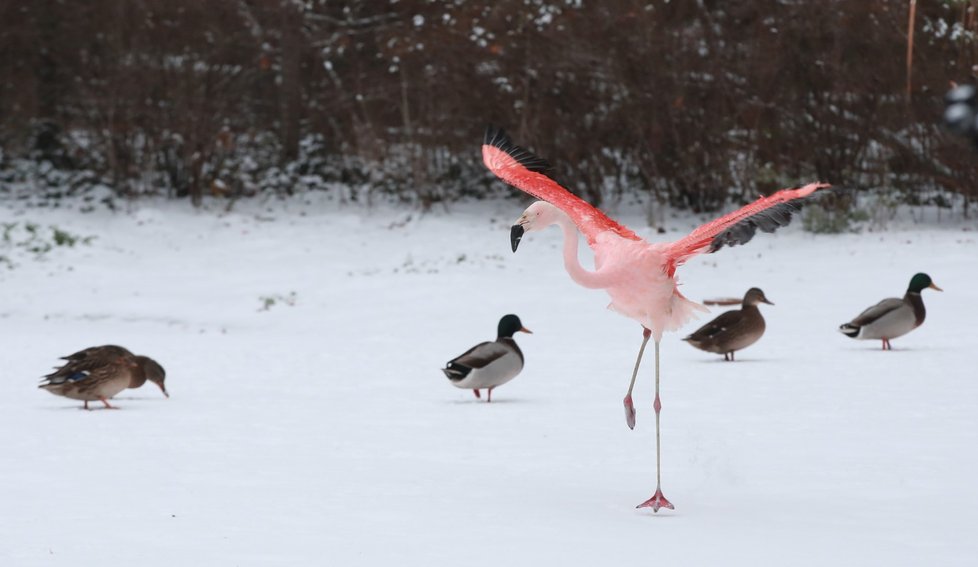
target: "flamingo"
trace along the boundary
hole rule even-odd
[[[605,290],[611,299],[609,308],[639,323],[643,329],[643,338],[623,403],[628,427],[634,430],[636,414],[632,394],[640,364],[650,336],[654,341],[655,365],[654,409],[656,432],[656,488],[652,497],[635,508],[650,508],[657,513],[660,508],[675,509],[661,491],[660,392],[660,342],[664,332],[675,331],[694,316],[696,311],[707,312],[705,307],[684,297],[678,289],[676,269],[693,256],[748,242],[758,229],[768,233],[788,224],[800,200],[829,185],[822,183],[811,183],[799,188],[781,190],[703,225],[675,242],[650,243],[567,190],[543,173],[551,168],[546,161],[512,142],[504,131],[489,126],[481,150],[487,168],[505,182],[539,199],[527,208],[511,229],[511,243],[514,253],[524,233],[557,225],[562,229],[564,238],[563,255],[565,268],[573,281],[586,288]],[[578,230],[583,233],[594,255],[594,270],[586,270],[578,260]]]

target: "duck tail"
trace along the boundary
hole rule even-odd
[[[459,381],[465,378],[472,369],[452,362],[448,364],[448,366],[442,369],[443,372],[450,381]]]
[[[840,325],[839,330],[843,334],[852,338],[856,338],[861,330],[860,326],[850,323],[847,323]]]

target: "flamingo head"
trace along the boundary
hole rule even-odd
[[[519,243],[525,233],[535,231],[542,230],[553,224],[557,224],[561,213],[559,209],[550,203],[543,201],[536,201],[527,208],[511,228],[511,244],[513,252],[516,252]]]

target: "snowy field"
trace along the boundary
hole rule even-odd
[[[975,565],[978,552],[975,512],[978,507],[978,224],[903,224],[888,231],[816,237],[795,224],[777,235],[760,235],[746,246],[695,258],[680,270],[684,293],[692,299],[741,295],[750,286],[760,286],[776,306],[763,306],[768,334],[731,364],[679,341],[699,324],[663,340],[663,489],[676,511],[635,510],[655,489],[651,358],[643,368],[636,391],[638,427],[626,429],[621,403],[641,336],[638,325],[605,309],[606,295],[574,286],[561,267],[559,230],[527,235],[516,255],[509,250],[508,227],[524,208],[516,202],[474,203],[424,215],[387,206],[372,210],[297,200],[194,211],[185,203],[142,202],[116,213],[2,207],[0,222],[52,226],[93,241],[40,254],[12,244],[0,249],[15,265],[0,264],[4,373],[0,386],[0,566],[505,565]],[[118,395],[118,411],[81,411],[80,403],[37,390],[36,383],[65,353],[112,342],[156,358],[167,369],[168,401],[151,385]],[[516,336],[528,360],[522,375],[495,391],[492,405],[450,386],[438,368],[479,340],[492,340],[500,315],[516,312],[535,334]],[[926,271],[945,292],[924,291],[928,321],[884,353],[877,342],[853,342],[835,329],[884,296],[901,296],[917,271]],[[668,235],[639,230],[648,239],[676,239],[693,226],[694,218],[673,218]],[[635,229],[646,226],[637,212],[620,217]]]

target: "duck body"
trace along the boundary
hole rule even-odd
[[[929,287],[938,291],[943,291],[934,284],[928,274],[918,273],[913,277],[903,298],[887,298],[868,308],[848,323],[840,325],[839,330],[845,335],[858,340],[882,340],[883,350],[891,350],[889,340],[903,336],[921,325],[926,318],[926,311],[921,295],[922,290]]]
[[[491,342],[483,342],[448,363],[443,371],[455,387],[466,389],[477,389],[492,388],[505,384],[514,378],[521,372],[524,363],[523,354],[513,339],[502,338]]]
[[[52,373],[45,376],[39,387],[57,395],[72,399],[84,401],[84,408],[88,410],[88,402],[99,400],[108,408],[114,408],[106,401],[128,387],[132,380],[134,372],[138,365],[133,354],[124,348],[113,345],[107,345],[98,347],[92,347],[65,357],[66,363]]]
[[[843,325],[839,328],[846,335],[859,340],[876,340],[897,338],[908,333],[923,323],[926,313],[920,294],[907,293],[903,298],[888,298],[869,308],[864,311],[850,322]]]
[[[745,295],[741,309],[725,312],[682,340],[703,351],[724,355],[725,360],[733,361],[735,352],[756,343],[763,335],[766,329],[766,323],[758,307],[759,302],[773,305],[759,288],[751,288]]]
[[[532,332],[524,327],[516,315],[507,315],[500,320],[497,340],[478,343],[466,352],[447,362],[442,370],[452,385],[459,388],[472,390],[477,398],[481,397],[479,390],[488,388],[488,397],[487,401],[491,402],[492,389],[509,382],[521,372],[524,365],[524,355],[512,336],[516,332]]]

